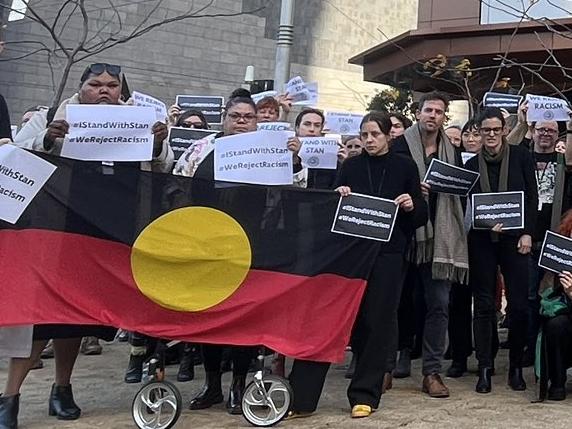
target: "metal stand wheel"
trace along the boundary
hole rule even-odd
[[[167,381],[160,381],[154,380],[144,385],[138,392],[133,400],[132,409],[132,414],[134,421],[138,428],[143,429],[170,429],[175,425],[180,416],[182,409],[182,400],[181,395],[176,386]]]
[[[291,406],[293,398],[293,392],[287,380],[281,377],[272,375],[264,376],[262,371],[255,373],[254,380],[245,389],[242,402],[242,412],[245,419],[254,426],[261,427],[270,427],[280,422],[287,414]]]

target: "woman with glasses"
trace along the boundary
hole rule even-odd
[[[482,147],[482,140],[481,135],[475,123],[474,119],[471,119],[464,125],[462,130],[461,137],[461,144],[463,149],[467,152],[476,154],[479,153]]]
[[[115,328],[98,326],[70,325],[37,325],[31,330],[32,344],[29,358],[11,358],[4,392],[0,397],[0,429],[16,429],[20,389],[30,369],[38,360],[48,340],[52,339],[55,352],[55,379],[49,399],[49,415],[54,416],[61,420],[74,420],[80,417],[81,411],[74,400],[70,380],[79,351],[82,337],[92,336],[112,341],[116,332]],[[69,125],[66,121],[66,105],[85,104],[116,105],[120,104],[122,81],[121,69],[118,65],[102,64],[92,64],[86,68],[80,79],[79,91],[60,105],[51,123],[33,141],[33,150],[59,155],[61,151],[63,140],[69,129]],[[166,140],[167,129],[165,124],[157,123],[153,127],[154,141],[153,160],[148,163],[141,163],[141,168],[165,172],[171,169],[173,154]],[[68,224],[82,222],[81,218],[71,215],[65,220]],[[70,185],[70,193],[75,191],[73,180]],[[93,226],[80,224],[89,231]]]
[[[528,310],[529,255],[532,244],[532,235],[536,222],[538,198],[534,164],[531,154],[525,147],[509,145],[504,135],[505,119],[498,108],[486,108],[476,120],[483,144],[481,152],[467,162],[466,168],[480,173],[480,178],[471,193],[494,193],[520,191],[524,192],[524,228],[507,230],[503,229],[503,223],[499,221],[491,230],[471,230],[468,236],[470,272],[470,283],[474,298],[474,328],[476,355],[479,368],[479,376],[476,388],[477,393],[489,393],[492,388],[492,371],[494,367],[494,340],[497,327],[495,299],[497,280],[497,267],[499,265],[506,283],[508,305],[510,309],[509,332],[509,369],[508,384],[513,390],[520,391],[527,389],[522,373],[522,359],[527,336]]]

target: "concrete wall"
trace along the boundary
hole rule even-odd
[[[272,79],[274,75],[275,37],[279,20],[280,0],[216,0],[207,13],[239,13],[253,9],[262,4],[269,4],[264,10],[256,14],[244,14],[234,17],[201,18],[172,23],[124,45],[120,45],[74,66],[64,96],[70,96],[76,89],[80,74],[87,63],[99,61],[122,65],[131,88],[158,97],[170,105],[178,94],[227,95],[242,83],[246,66],[254,65],[256,79]],[[292,59],[292,75],[300,75],[307,81],[318,80],[320,89],[320,108],[363,110],[378,85],[363,82],[361,68],[347,64],[347,58],[384,40],[378,27],[390,37],[415,27],[417,20],[417,0],[346,1],[342,0],[297,0],[295,42]],[[27,106],[37,104],[49,104],[62,68],[62,61],[52,57],[53,78],[46,54],[42,53],[16,61],[0,61],[0,91],[7,99],[13,118],[17,118]],[[51,40],[44,29],[29,19],[9,23],[4,33],[6,42],[39,41],[52,45]],[[116,0],[125,32],[132,30],[149,12],[154,2]],[[112,24],[100,30],[105,35],[118,26],[107,0],[89,0],[88,5],[92,34],[112,17]],[[62,38],[69,47],[80,37],[81,20],[75,16],[64,27]],[[36,0],[31,2],[48,21],[52,20],[62,0]],[[181,0],[166,0],[158,15],[178,15],[189,7],[190,2]],[[9,44],[2,58],[18,56],[39,44]],[[194,5],[204,4],[205,0],[195,0]]]

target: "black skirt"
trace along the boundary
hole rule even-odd
[[[64,339],[84,337],[90,336],[99,338],[105,341],[113,341],[117,332],[116,328],[98,325],[76,325],[54,324],[46,324],[44,325],[34,325],[33,338],[35,340]]]

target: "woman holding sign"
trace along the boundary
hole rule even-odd
[[[480,177],[471,194],[488,193],[499,193],[498,206],[504,206],[501,193],[522,191],[524,195],[524,219],[522,228],[504,229],[503,219],[508,219],[507,214],[492,209],[497,203],[490,205],[492,211],[485,216],[489,217],[494,216],[498,218],[491,230],[475,229],[475,218],[468,239],[470,267],[470,283],[474,297],[474,329],[476,354],[479,364],[479,376],[476,388],[477,393],[490,393],[492,386],[491,376],[494,367],[493,340],[496,330],[496,318],[495,299],[497,279],[497,266],[500,266],[506,284],[508,304],[510,311],[509,336],[510,351],[509,356],[510,361],[508,383],[513,390],[521,391],[527,389],[522,374],[522,358],[527,335],[528,283],[528,260],[532,242],[531,235],[535,225],[537,213],[537,189],[533,159],[527,149],[509,144],[504,136],[505,119],[499,108],[486,108],[476,120],[482,139],[483,146],[481,152],[467,162],[466,168],[480,173]]]
[[[378,255],[366,289],[354,327],[352,341],[352,349],[357,357],[355,372],[348,390],[348,396],[352,409],[351,416],[356,418],[369,416],[379,405],[388,357],[396,349],[397,335],[397,313],[404,274],[404,263],[406,249],[415,229],[427,222],[428,210],[427,205],[421,193],[418,171],[412,160],[389,151],[390,130],[392,126],[390,118],[385,113],[371,112],[363,118],[360,128],[364,151],[361,155],[347,160],[342,166],[337,179],[337,191],[344,197],[356,192],[394,201],[399,208],[396,221],[390,240],[380,244]],[[290,379],[294,392],[294,413],[309,413],[315,410],[329,365],[315,362],[296,361]]]

